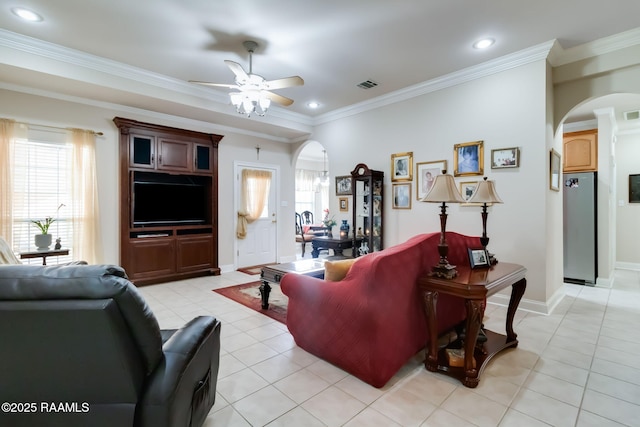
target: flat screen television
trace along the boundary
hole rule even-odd
[[[209,213],[211,179],[207,177],[163,174],[143,172],[135,172],[132,191],[133,227],[148,227],[174,225],[187,225],[208,224]]]

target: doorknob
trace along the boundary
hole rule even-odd
[[[272,213],[272,223],[277,223],[276,214],[274,213]]]

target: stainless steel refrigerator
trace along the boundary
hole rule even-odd
[[[594,285],[597,277],[597,172],[584,172],[563,174],[563,193],[564,209],[563,220],[564,242],[564,278],[565,282]]]

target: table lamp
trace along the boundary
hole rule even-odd
[[[485,251],[489,241],[486,232],[486,226],[488,214],[487,209],[488,204],[499,203],[503,203],[495,190],[494,181],[487,180],[487,177],[484,177],[484,180],[479,182],[473,195],[468,199],[468,203],[482,203],[482,210],[481,217],[482,215],[483,232],[480,241]],[[498,262],[493,254],[489,254],[490,264],[493,265]]]
[[[447,174],[445,169],[441,175],[436,176],[430,191],[419,201],[433,203],[441,203],[441,211],[440,215],[441,233],[438,248],[440,259],[438,265],[434,266],[431,274],[440,277],[451,279],[457,276],[457,271],[454,265],[450,264],[447,259],[448,251],[448,246],[446,242],[446,222],[447,218],[446,207],[446,203],[464,203],[465,201],[462,197],[457,187],[453,175]]]

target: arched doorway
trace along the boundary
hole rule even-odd
[[[629,203],[628,192],[628,178],[631,173],[640,173],[636,158],[640,158],[640,118],[636,119],[640,110],[640,94],[612,94],[588,100],[574,107],[563,119],[558,129],[563,133],[593,129],[598,130],[597,216],[597,253],[598,276],[597,284],[609,285],[615,267],[622,265],[640,266],[640,259],[637,242],[640,241],[640,232],[636,232],[635,222],[640,211],[640,204]],[[565,210],[563,222],[571,221]],[[565,249],[567,236],[565,236]]]
[[[296,161],[295,170],[295,211],[299,213],[305,211],[313,212],[314,222],[318,223],[321,221],[324,209],[328,208],[329,204],[329,167],[327,154],[325,148],[319,143],[315,141],[309,141],[301,150]]]

